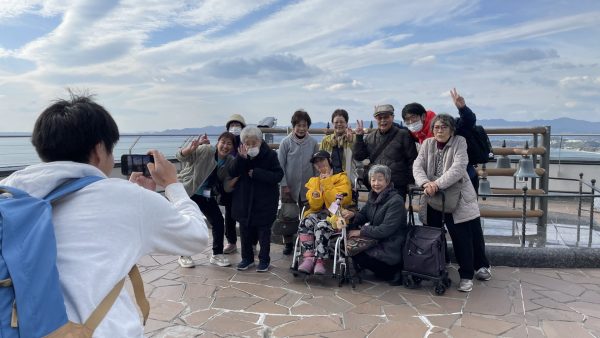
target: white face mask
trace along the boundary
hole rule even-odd
[[[418,121],[410,124],[406,124],[406,127],[412,132],[416,132],[420,131],[423,127],[423,125],[422,121]]]
[[[252,148],[248,148],[247,151],[248,156],[252,157],[256,157],[259,153],[259,147],[250,147]]]
[[[230,127],[228,131],[233,134],[237,136],[240,135],[242,128],[238,126],[232,126],[234,127]]]

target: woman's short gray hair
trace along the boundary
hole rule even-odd
[[[240,134],[240,139],[243,144],[246,140],[250,138],[255,138],[260,141],[263,137],[262,131],[258,128],[254,126],[248,126],[244,128],[243,128]]]
[[[447,114],[437,114],[432,121],[430,127],[432,132],[434,130],[434,126],[436,122],[440,122],[448,126],[449,130],[450,130],[451,134],[454,134],[456,130],[456,124],[455,120],[451,115]]]
[[[368,175],[370,181],[373,175],[378,173],[383,175],[387,183],[391,182],[391,170],[388,166],[376,164],[372,166],[369,170]]]

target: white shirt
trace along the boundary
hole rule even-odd
[[[208,244],[208,230],[198,206],[190,200],[181,183],[172,184],[166,187],[165,194],[167,198],[122,179],[106,178],[90,185],[56,202],[53,208],[53,218],[57,243],[57,264],[68,316],[71,321],[80,323],[84,322],[115,284],[126,275],[133,265],[143,256],[153,252],[177,255],[191,255],[202,251]],[[14,173],[0,183],[23,190],[36,197],[43,197],[56,187],[69,179],[92,175],[106,177],[99,169],[91,165],[69,162],[51,162],[31,166]],[[94,337],[143,337],[143,329],[135,303],[124,289],[94,333]]]

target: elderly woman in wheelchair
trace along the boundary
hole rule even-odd
[[[298,239],[302,248],[302,261],[298,267],[298,271],[308,274],[323,275],[326,271],[323,260],[329,257],[329,240],[332,235],[345,227],[347,220],[354,213],[346,208],[353,206],[351,182],[345,172],[334,174],[332,169],[330,155],[327,151],[321,150],[312,156],[311,161],[320,175],[310,178],[306,184],[308,205],[304,212],[298,231]],[[295,261],[297,253],[295,253]]]

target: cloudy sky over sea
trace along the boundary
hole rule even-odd
[[[37,115],[53,99],[67,96],[66,88],[87,89],[112,113],[123,132],[148,131],[222,124],[231,113],[242,113],[251,124],[266,116],[277,116],[280,125],[287,125],[294,110],[304,107],[316,121],[327,121],[332,111],[340,107],[349,110],[352,119],[370,119],[375,103],[392,103],[399,112],[404,104],[416,101],[437,112],[455,113],[448,92],[455,86],[481,119],[501,118],[512,120],[550,119],[564,116],[600,122],[600,2],[596,0],[583,1],[516,1],[435,0],[429,1],[371,0],[367,1],[185,0],[101,0],[0,0],[0,131],[30,131]]]

